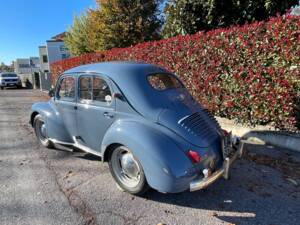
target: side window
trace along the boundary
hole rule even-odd
[[[105,103],[110,104],[112,100],[112,95],[109,86],[105,80],[99,77],[95,76],[81,76],[79,80],[79,98],[82,100],[89,100],[91,101]]]
[[[79,94],[79,98],[82,100],[92,100],[92,77],[84,76],[82,77],[80,77]]]
[[[106,81],[102,79],[99,77],[94,77],[93,80],[93,100],[96,101],[102,102],[109,103],[112,101],[112,95],[109,87]]]
[[[59,89],[57,94],[57,98],[60,100],[64,100],[71,101],[75,99],[75,79],[72,77],[64,77],[60,82]]]

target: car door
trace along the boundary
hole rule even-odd
[[[104,77],[99,75],[80,75],[78,79],[78,95],[77,124],[78,132],[77,139],[78,143],[83,145],[93,150],[98,152],[101,150],[101,146],[102,140],[107,130],[115,120],[115,103],[112,97],[112,90],[110,85],[110,81]]]
[[[77,136],[76,135],[77,131],[76,120],[76,87],[76,77],[74,76],[69,75],[65,75],[60,78],[56,91],[55,100],[55,102],[56,108],[64,122],[65,127],[69,133],[71,137]]]

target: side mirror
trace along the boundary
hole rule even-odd
[[[48,91],[48,95],[51,97],[54,97],[55,93],[55,89],[54,88],[50,88],[49,93]]]

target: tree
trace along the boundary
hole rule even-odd
[[[73,56],[77,56],[82,54],[85,53],[91,52],[94,50],[93,49],[90,42],[90,29],[91,29],[89,17],[87,14],[84,14],[80,16],[75,16],[73,25],[68,29],[66,36],[64,39],[66,45],[70,51]]]
[[[13,72],[14,71],[13,64],[13,63],[9,66],[2,62],[1,61],[0,68],[0,72]]]
[[[216,28],[239,24],[243,24],[247,22],[252,22],[256,20],[263,20],[276,15],[276,13],[282,14],[293,5],[297,4],[297,0],[246,0],[242,1],[238,0],[169,0],[169,1],[165,9],[166,21],[163,33],[164,37],[171,37],[180,34],[192,34],[202,30],[207,31]]]
[[[93,27],[93,31],[91,32],[92,38],[97,44],[95,50],[100,50],[109,49],[117,47],[125,47],[147,41],[159,39],[160,37],[161,20],[159,17],[160,12],[159,10],[160,0],[97,0],[98,8],[89,12],[91,19],[91,27]]]

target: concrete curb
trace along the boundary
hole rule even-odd
[[[261,144],[268,144],[284,148],[295,151],[300,152],[300,134],[284,132],[275,130],[273,127],[267,126],[256,126],[252,128],[250,127],[243,126],[234,122],[234,121],[223,118],[217,117],[216,118],[222,128],[228,131],[231,131],[233,135],[239,136],[243,139],[250,140],[256,143]]]

